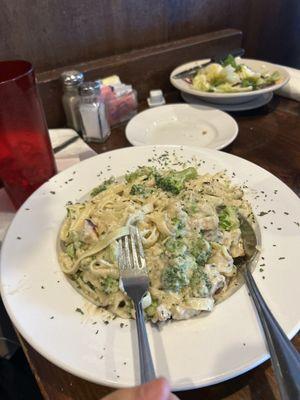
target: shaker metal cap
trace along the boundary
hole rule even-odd
[[[100,83],[97,81],[93,81],[95,82],[84,82],[80,87],[79,92],[80,90],[80,95],[84,96],[87,95],[98,94],[100,89]]]
[[[81,71],[72,70],[70,71],[66,71],[61,74],[61,78],[62,80],[64,85],[68,86],[72,86],[79,85],[84,79],[83,73],[79,72]]]

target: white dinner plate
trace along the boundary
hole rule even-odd
[[[1,294],[7,310],[15,326],[27,341],[46,358],[63,369],[90,381],[114,387],[133,385],[139,383],[138,354],[135,321],[118,319],[108,321],[102,312],[83,298],[70,284],[60,269],[56,253],[58,232],[66,213],[65,205],[69,201],[76,202],[92,188],[112,175],[120,176],[140,165],[159,165],[169,159],[169,165],[185,162],[198,165],[201,173],[221,171],[225,169],[234,182],[242,184],[257,216],[262,235],[262,253],[254,277],[267,303],[290,339],[299,329],[300,278],[299,259],[300,219],[300,200],[285,184],[265,170],[241,158],[219,151],[176,146],[147,146],[126,148],[102,154],[84,161],[62,172],[48,181],[27,200],[17,213],[5,237],[1,252]],[[147,322],[147,330],[157,375],[169,377],[173,390],[188,389],[214,384],[236,376],[256,366],[268,358],[263,335],[249,295],[244,285],[229,298],[215,307],[214,311],[189,320],[171,322],[158,329]]]
[[[147,145],[184,145],[196,147],[203,147],[220,150],[230,144],[236,137],[238,133],[238,126],[235,120],[227,114],[215,108],[193,104],[183,104],[172,104],[148,109],[138,114],[130,120],[126,127],[126,137],[131,144],[136,146]]]
[[[273,92],[286,84],[289,80],[289,75],[286,69],[278,65],[276,65],[263,61],[244,58],[240,61],[255,71],[260,72],[267,71],[271,73],[278,71],[281,77],[280,82],[265,88],[253,91],[233,93],[227,93],[207,92],[194,89],[192,85],[182,79],[174,79],[173,76],[181,72],[202,64],[210,60],[209,59],[193,61],[177,67],[170,75],[170,80],[173,86],[183,92],[188,93],[201,98],[207,102],[221,104],[236,104],[245,103],[252,100],[260,95]]]
[[[273,93],[267,93],[259,95],[246,103],[230,104],[222,104],[214,103],[212,106],[223,111],[234,112],[250,110],[255,109],[267,104],[271,101],[273,97]],[[181,91],[181,96],[186,103],[192,104],[196,104],[204,106],[210,106],[210,103],[201,98],[195,96]]]

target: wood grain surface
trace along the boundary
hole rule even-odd
[[[49,362],[38,353],[21,338],[22,346],[36,378],[38,385],[45,400],[98,400],[110,393],[113,389],[85,381],[63,370]],[[181,392],[176,392],[177,396],[182,400],[280,400],[279,392],[276,383],[270,362],[269,360],[258,367],[238,377],[222,383],[204,388]],[[299,334],[291,341],[300,352],[300,335]]]
[[[237,155],[253,162],[274,174],[300,195],[300,110],[299,103],[278,97],[275,97],[269,104],[256,110],[241,112],[232,114],[239,124],[239,133],[235,141],[223,151]],[[55,366],[41,356],[21,338],[22,345],[43,395],[46,400],[97,400],[109,393],[111,389],[82,380]],[[205,388],[177,393],[181,400],[280,400],[279,394],[269,361],[251,371],[231,380]],[[124,125],[113,130],[112,134],[108,141],[103,144],[96,144],[91,146],[99,153],[122,147],[130,146],[124,135]],[[168,102],[180,101],[179,93],[172,93],[167,98]],[[300,334],[293,339],[294,344],[300,352]],[[144,103],[139,106],[141,110],[145,108]]]

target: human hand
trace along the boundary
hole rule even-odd
[[[138,386],[131,388],[118,390],[103,398],[102,400],[179,400],[178,397],[171,393],[171,390],[168,381],[164,378],[160,378]]]

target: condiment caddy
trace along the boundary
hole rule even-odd
[[[64,91],[62,100],[67,122],[67,126],[81,132],[84,139],[88,141],[104,142],[110,136],[110,126],[114,126],[126,121],[133,117],[137,112],[137,94],[131,85],[127,85],[121,82],[120,78],[116,75],[92,82],[84,82],[84,77],[82,73],[78,71],[65,71],[61,76]]]

